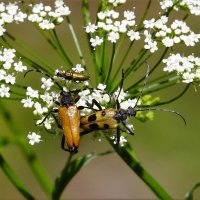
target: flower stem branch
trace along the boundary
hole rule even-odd
[[[26,199],[33,200],[35,199],[31,193],[29,192],[28,191],[24,185],[18,178],[14,172],[8,164],[4,159],[2,155],[0,153],[0,166],[5,174],[6,174],[9,179],[13,184],[16,188]]]
[[[66,16],[66,18],[68,25],[70,31],[74,41],[78,54],[80,59],[83,66],[86,67],[86,64],[84,59],[83,54],[80,47],[76,34],[72,25],[68,16]]]

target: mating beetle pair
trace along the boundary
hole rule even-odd
[[[58,109],[54,109],[48,112],[47,114],[40,124],[44,122],[50,114],[52,114],[59,127],[62,128],[64,133],[62,138],[61,145],[62,149],[71,153],[77,153],[78,151],[80,140],[80,135],[86,134],[95,130],[117,129],[117,144],[120,140],[120,131],[119,123],[122,123],[129,133],[133,135],[133,131],[126,125],[125,120],[130,117],[136,115],[137,111],[154,110],[160,110],[174,113],[180,116],[184,121],[186,123],[184,118],[177,111],[160,108],[137,108],[137,105],[142,95],[144,88],[146,84],[149,72],[149,66],[147,66],[147,71],[145,80],[142,88],[140,93],[137,98],[136,103],[133,107],[129,107],[125,110],[121,109],[118,99],[123,86],[124,74],[122,70],[122,79],[119,92],[114,104],[116,108],[112,108],[102,109],[99,103],[93,98],[92,105],[88,108],[95,110],[92,114],[80,117],[79,114],[79,110],[84,108],[84,106],[78,107],[76,104],[80,98],[72,94],[74,92],[65,92],[63,89],[54,79],[47,75],[49,77],[58,85],[61,90],[60,94],[60,98],[59,102],[55,101],[54,103],[59,106]],[[88,76],[70,71],[71,72],[60,72],[55,75],[62,78],[67,80],[82,81],[90,79]],[[57,121],[53,113],[58,113],[58,115],[60,122]],[[98,110],[93,109],[93,105],[95,105],[100,109]],[[80,133],[80,129],[81,127],[84,131]],[[68,148],[65,148],[65,141],[67,144]]]

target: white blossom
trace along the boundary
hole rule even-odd
[[[41,138],[41,136],[36,134],[35,132],[29,132],[28,136],[27,137],[29,140],[29,144],[31,145],[35,145],[33,144],[38,143],[42,141]]]

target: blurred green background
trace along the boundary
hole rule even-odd
[[[134,119],[135,136],[127,136],[136,152],[142,164],[150,173],[166,190],[174,199],[183,199],[184,195],[194,184],[200,181],[200,117],[199,119],[200,108],[199,104],[200,100],[199,87],[195,89],[191,86],[189,90],[180,100],[162,107],[173,109],[181,113],[186,119],[187,123],[186,127],[177,116],[170,113],[162,112],[155,112],[155,117],[153,121],[142,123]],[[156,199],[155,195],[150,190],[129,168],[116,154],[112,154],[95,159],[80,171],[70,183],[64,191],[63,198],[72,199]],[[53,182],[64,166],[69,155],[60,148],[61,135],[51,135],[45,132],[41,132],[43,142],[32,147],[36,152],[39,159],[46,169]],[[8,26],[8,30],[14,35],[27,43],[34,49],[36,53],[42,56],[55,68],[65,64],[63,62],[50,47],[34,27],[27,23],[23,24]],[[0,150],[6,160],[12,167],[28,188],[38,199],[47,199],[31,172],[20,151],[17,146],[11,145]],[[37,130],[34,124],[34,117],[30,110],[22,108],[20,103],[13,101],[5,101],[6,105],[26,137],[29,131]],[[88,66],[91,63],[83,30],[80,0],[65,1],[72,11],[70,18],[78,35]],[[88,135],[81,138],[81,143],[78,156],[86,154],[90,152],[102,152],[111,148],[105,139],[101,143],[93,139],[92,135]],[[23,199],[21,195],[10,182],[0,169],[0,199]],[[79,63],[79,61],[70,35],[64,24],[57,27],[58,31],[66,50],[75,63]],[[136,20],[140,18],[143,12],[144,6],[147,2],[146,0],[139,0],[135,1],[129,0],[126,5],[121,7],[122,10],[135,8],[136,16]],[[167,100],[181,92],[184,86],[182,83],[172,88],[156,93],[163,100]],[[182,53],[186,56],[194,52],[195,56],[199,56],[199,44],[194,48],[186,48],[182,46],[177,47],[175,51]],[[187,21],[187,23],[195,33],[200,31],[199,21],[200,17],[190,17]],[[10,135],[9,129],[5,124],[4,119],[0,115],[0,135]],[[151,10],[147,18],[156,17],[154,14],[160,12],[157,0],[153,0]],[[32,80],[33,87],[37,87],[39,84],[38,74],[34,74],[29,76]],[[95,14],[97,0],[90,0],[92,16]],[[180,19],[183,14],[182,12],[174,12],[173,17]],[[134,81],[138,79],[146,72],[142,71],[138,75],[133,77]],[[200,189],[195,192],[196,199],[200,199]],[[88,73],[93,74],[93,70],[91,66]],[[162,65],[158,71],[157,69],[157,74],[162,71]],[[54,1],[42,1],[51,3]],[[27,84],[27,80],[21,80]],[[153,63],[152,59],[149,63]]]

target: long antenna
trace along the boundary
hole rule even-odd
[[[134,107],[132,108],[136,108],[139,101],[143,93],[145,86],[146,88],[147,79],[148,81],[149,71],[149,65],[150,64],[146,63],[147,65],[147,69],[145,78],[143,86],[138,96]]]
[[[144,111],[148,110],[146,111],[157,110],[161,110],[162,111],[174,113],[181,117],[185,124],[186,126],[186,121],[184,117],[179,113],[176,111],[168,109],[162,108],[139,108],[135,109],[136,113],[138,111]]]

